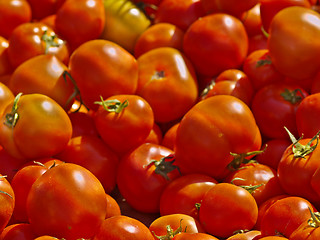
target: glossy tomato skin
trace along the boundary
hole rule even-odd
[[[260,34],[262,33],[261,29],[262,25],[260,13],[260,1],[253,6],[253,7],[241,14],[240,19],[243,23],[246,29],[246,31],[249,37],[255,36]]]
[[[231,236],[225,240],[252,240],[259,239],[260,235],[261,237],[261,232],[258,230],[249,230],[251,231],[246,231],[242,233],[234,234],[236,235]]]
[[[175,235],[175,237],[171,239],[176,240],[217,240],[219,239],[209,234],[205,233],[190,233],[182,232],[182,233]]]
[[[9,44],[8,40],[0,35],[0,76],[3,76],[8,75],[12,73],[13,69],[9,60],[8,53],[8,48]],[[3,82],[2,80],[1,82]]]
[[[153,109],[155,122],[164,123],[180,119],[195,103],[197,101],[198,91],[197,78],[195,74],[194,69],[188,58],[187,58],[179,50],[169,47],[161,47],[149,51],[142,55],[137,59],[139,70],[138,85],[136,93],[145,99]]]
[[[8,86],[1,82],[0,83],[0,116],[2,115],[4,111],[8,104],[10,104],[14,99],[14,95],[12,91]]]
[[[244,229],[251,230],[256,223],[258,216],[258,207],[256,202],[252,195],[246,190],[241,187],[228,183],[218,183],[209,190],[207,192],[202,200],[199,212],[199,216],[200,222],[204,227],[207,233],[211,234],[218,237],[227,238],[233,235],[234,232],[240,229]]]
[[[320,44],[312,40],[319,37],[320,37],[320,17],[319,13],[307,8],[299,6],[294,6],[283,9],[275,15],[271,23],[269,31],[268,46],[272,62],[278,71],[284,75],[295,79],[304,80],[312,77],[319,71],[320,64],[317,60],[320,53]],[[302,30],[300,31],[296,31],[297,28]],[[304,55],[304,59],[300,57]]]
[[[79,165],[71,163],[63,163],[48,170],[35,181],[29,192],[26,205],[30,223],[35,232],[39,235],[51,235],[60,238],[75,239],[82,238],[89,238],[93,237],[105,218],[107,209],[107,201],[103,187],[99,181],[90,171]]]
[[[127,51],[119,45],[107,40],[99,39],[88,41],[75,50],[70,57],[69,66],[71,76],[73,77],[79,89],[84,104],[90,109],[97,110],[99,105],[94,103],[96,101],[100,101],[100,95],[104,99],[117,94],[134,94],[137,88],[138,74],[138,67],[137,60]]]
[[[14,108],[19,120],[14,121],[8,121],[8,117],[12,115],[12,109],[15,104],[13,102],[8,105],[1,119],[2,124],[1,127],[0,141],[2,146],[14,157],[28,159],[34,159],[52,156],[63,150],[70,139],[72,134],[72,127],[70,119],[64,109],[55,101],[46,95],[40,94],[27,94],[20,96],[17,101],[18,105]]]
[[[36,236],[36,235],[33,231],[31,225],[28,223],[18,223],[14,224],[11,224],[7,226],[6,227],[1,233],[0,235],[0,239],[5,240],[33,240]]]
[[[27,0],[30,5],[32,12],[32,19],[35,20],[40,20],[50,15],[52,15],[56,13],[61,6],[66,0]]]
[[[143,223],[136,219],[123,215],[118,215],[120,216],[115,216],[105,219],[101,225],[98,231],[92,240],[114,239],[115,240],[136,240],[140,239],[151,240],[155,240],[150,230]]]
[[[177,132],[175,149],[176,163],[179,166],[182,173],[202,173],[207,174],[219,181],[229,173],[228,165],[234,159],[229,153],[244,153],[260,149],[261,145],[261,135],[250,108],[243,102],[235,97],[228,95],[217,95],[201,101],[186,113],[180,122]]]
[[[15,205],[15,194],[11,184],[6,178],[7,177],[0,174],[0,234],[7,225],[11,217],[12,216]]]
[[[40,22],[29,22],[20,25],[14,29],[9,39],[8,55],[11,65],[15,68],[28,59],[43,54],[53,54],[65,64],[67,64],[69,59],[69,51],[64,41],[58,37],[54,31],[51,28]]]
[[[232,68],[239,68],[243,62],[248,52],[248,36],[242,22],[237,18],[225,13],[216,13],[207,15],[193,22],[185,33],[184,37],[183,46],[184,52],[194,65],[197,73],[207,76],[211,76],[212,77],[217,75],[223,71]]]
[[[172,154],[174,151],[160,145],[149,143],[144,143],[121,158],[118,166],[117,177],[117,185],[120,192],[129,204],[136,210],[148,213],[155,213],[159,212],[160,198],[162,192],[169,182],[178,177],[179,173],[177,169],[173,167],[173,169],[165,167],[165,170],[169,170],[166,176],[157,173],[160,167],[156,168],[156,163]],[[170,158],[164,159],[164,163],[174,160]],[[152,162],[154,160],[157,162]]]

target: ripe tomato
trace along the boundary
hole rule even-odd
[[[193,233],[181,232],[173,237],[172,240],[217,240],[219,239],[209,234],[205,233]]]
[[[43,94],[30,94],[22,95],[18,94],[15,98],[15,100],[8,105],[1,118],[0,133],[0,143],[13,157],[28,159],[33,159],[52,156],[62,151],[70,139],[72,134],[72,127],[71,122],[67,114],[57,102]]]
[[[125,94],[121,95],[115,95],[99,102],[100,106],[93,116],[96,128],[103,141],[115,152],[122,155],[129,151],[134,149],[144,142],[150,133],[154,125],[154,119],[153,110],[148,102],[143,98],[137,95],[128,95]]]
[[[98,38],[102,32],[105,24],[105,13],[103,4],[103,0],[66,0],[62,5],[56,12],[55,24],[58,35],[66,41],[71,53],[82,44],[90,40]]]
[[[202,173],[207,174],[217,180],[220,180],[227,175],[229,171],[228,166],[233,158],[230,153],[245,153],[261,149],[261,136],[250,108],[242,101],[235,97],[228,95],[217,95],[203,100],[198,103],[185,114],[181,121],[177,131],[175,149],[176,163],[180,168],[183,173]]]
[[[0,237],[1,240],[34,240],[35,237],[36,239],[36,236],[32,229],[31,225],[28,223],[18,223],[16,224],[11,224],[9,225],[1,232]]]
[[[248,53],[249,54],[256,50],[265,49],[267,49],[267,42],[268,38],[262,33],[260,34],[259,34],[249,37],[248,42],[249,42]]]
[[[290,236],[290,240],[306,240],[304,239],[312,240],[316,240],[320,238],[320,219],[319,212],[313,212],[310,208],[310,215],[311,215],[309,219],[304,221]]]
[[[171,47],[176,49],[182,52],[182,45],[184,33],[181,29],[174,25],[169,23],[159,23],[151,26],[142,33],[138,38],[135,44],[134,51],[134,56],[137,58],[144,53],[152,49],[160,47]]]
[[[320,62],[317,61],[320,53],[320,43],[312,40],[320,37],[320,14],[313,10],[299,6],[294,6],[292,7],[288,7],[280,11],[274,16],[269,28],[268,49],[269,49],[272,62],[278,71],[284,75],[294,79],[298,79],[302,80],[313,77],[318,71],[320,67]],[[302,59],[301,56],[305,56]]]
[[[214,14],[207,15],[193,22],[185,33],[183,44],[183,49],[186,56],[190,59],[198,73],[203,75],[212,77],[217,75],[223,71],[232,68],[239,68],[242,64],[248,52],[248,36],[241,20],[225,13],[216,13]]]
[[[168,184],[164,190],[161,195],[160,202],[160,213],[162,216],[170,214],[182,213],[183,214],[189,215],[198,220],[198,211],[197,204],[200,204],[203,197],[206,192],[218,182],[214,179],[209,176],[201,174],[187,174],[185,175],[173,180],[172,182]]]
[[[105,23],[104,28],[100,36],[100,38],[108,40],[113,42],[119,45],[125,49],[129,52],[133,54],[134,50],[134,47],[138,37],[145,31],[146,31],[151,24],[150,19],[146,16],[142,10],[135,5],[132,1],[128,0],[104,0]]]
[[[58,240],[58,238],[46,235],[42,236],[41,236],[34,239],[35,240]]]
[[[70,57],[69,66],[71,76],[73,77],[78,87],[84,104],[90,109],[94,110],[98,109],[98,105],[93,102],[100,101],[100,95],[104,99],[117,94],[134,94],[136,90],[138,78],[138,65],[136,59],[128,52],[123,48],[113,42],[101,39],[94,40],[88,41],[75,50]]]
[[[163,135],[162,131],[160,127],[157,123],[154,123],[153,127],[150,132],[148,136],[145,140],[145,142],[153,143],[158,144],[160,144],[162,141]]]
[[[154,114],[154,118],[156,122],[164,123],[176,120],[182,117],[194,104],[197,100],[198,96],[198,92],[197,79],[193,67],[190,62],[181,52],[176,49],[168,47],[162,47],[151,50],[140,56],[137,60],[139,68],[139,74],[137,91],[136,93],[144,98],[149,103],[153,110]]]
[[[1,117],[8,104],[12,102],[14,99],[14,95],[10,88],[6,85],[4,83],[0,82],[0,115]]]
[[[10,184],[6,178],[7,177],[0,174],[0,234],[2,231],[7,225],[13,213],[15,205],[15,194],[11,184]]]
[[[15,68],[28,59],[43,54],[50,54],[54,55],[65,64],[67,64],[69,59],[69,51],[64,41],[58,37],[54,31],[51,28],[40,22],[30,22],[21,24],[15,28],[9,38],[8,55],[11,65]]]
[[[9,60],[8,53],[8,48],[9,44],[8,40],[4,38],[0,35],[0,76],[9,75],[13,70],[11,64]]]
[[[240,19],[244,25],[244,26],[249,37],[255,36],[262,33],[261,26],[262,28],[262,25],[260,13],[260,0],[257,4],[248,10],[241,14]]]
[[[84,135],[98,136],[98,132],[95,126],[93,118],[91,115],[91,114],[92,113],[76,111],[78,112],[69,112],[68,115],[71,121],[72,125],[72,129],[73,129],[72,133],[72,137],[76,137]]]
[[[121,215],[121,210],[119,205],[117,201],[110,195],[106,193],[107,203],[107,213],[105,217],[105,218],[109,218],[109,217]]]
[[[169,128],[165,133],[161,142],[161,146],[162,145],[171,149],[174,150],[174,148],[176,137],[177,130],[179,126],[179,122]]]
[[[90,238],[96,233],[105,218],[107,211],[107,201],[103,187],[99,181],[90,171],[79,165],[70,163],[64,163],[59,165],[55,166],[48,170],[35,181],[32,186],[28,195],[26,206],[29,219],[31,225],[37,235],[51,235],[56,237],[69,239]]]
[[[9,84],[10,88],[15,95],[21,92],[25,94],[39,93],[47,96],[51,98],[57,102],[60,106],[67,110],[69,109],[74,100],[74,86],[70,79],[64,75],[64,72],[68,70],[67,66],[62,62],[55,56],[50,54],[48,55],[39,55],[31,58],[25,61],[16,68],[12,74]]]
[[[118,215],[105,219],[102,223],[99,229],[93,238],[93,240],[102,240],[106,239],[121,240],[125,239],[128,240],[136,240],[140,239],[147,240],[154,240],[154,238],[148,227],[138,220],[124,215]]]
[[[200,222],[208,233],[217,237],[226,238],[232,236],[235,231],[244,230],[251,230],[256,223],[258,216],[258,207],[256,202],[252,195],[246,190],[240,187],[230,183],[218,183],[208,190],[202,200],[199,212],[199,216]]]
[[[139,211],[149,213],[159,213],[160,199],[161,195],[164,189],[171,181],[179,176],[177,166],[173,165],[174,161],[173,152],[174,151],[160,145],[149,143],[144,143],[121,158],[118,166],[117,177],[117,185],[121,194],[133,208]]]
[[[258,230],[253,230],[249,231],[246,231],[238,233],[232,236],[225,240],[252,240],[259,239],[259,237],[261,234],[262,233]]]
[[[30,5],[32,13],[32,19],[35,20],[41,20],[46,17],[50,15],[55,14],[61,6],[66,0],[27,0]]]
[[[25,23],[30,22],[32,17],[32,13],[30,5],[28,1],[26,0],[1,0],[0,3],[0,22],[2,23],[0,27],[0,36],[4,37],[5,38],[9,38],[12,32],[15,28],[21,24]]]

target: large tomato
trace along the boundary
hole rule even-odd
[[[49,169],[34,182],[29,192],[26,204],[27,212],[31,226],[37,235],[50,235],[61,238],[73,240],[81,238],[90,238],[94,236],[105,218],[107,211],[107,201],[104,189],[99,180],[87,169],[76,164],[68,163],[63,163]]]
[[[175,150],[176,159],[176,163],[180,168],[183,173],[197,172],[198,173],[204,173],[219,180],[227,175],[228,171],[228,166],[233,159],[230,153],[235,153],[242,154],[260,149],[261,145],[261,136],[250,108],[242,101],[235,97],[228,95],[216,95],[199,102],[185,114],[181,121],[177,131]]]
[[[291,6],[293,7],[288,7],[280,11],[274,16],[269,28],[268,49],[269,49],[272,62],[278,71],[288,77],[302,80],[313,77],[318,71],[320,67],[320,63],[318,59],[320,52],[320,43],[313,40],[320,38],[320,14],[313,10],[299,6]]]
[[[200,74],[207,76],[214,76],[225,70],[232,68],[239,68],[242,64],[248,52],[248,36],[244,26],[241,21],[237,18],[225,13],[215,13],[213,14],[207,15],[193,22],[185,33],[183,44],[183,49],[186,55],[191,61],[195,67],[196,71]]]

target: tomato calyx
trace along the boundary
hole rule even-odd
[[[53,34],[48,34],[48,32],[46,29],[41,37],[41,40],[44,42],[45,46],[45,54],[47,54],[48,53],[50,48],[53,47],[60,47],[64,42],[63,40],[59,39],[57,35],[53,32],[51,33]]]
[[[11,112],[6,114],[5,116],[5,120],[4,124],[11,128],[14,128],[19,118],[19,114],[17,113],[18,107],[18,102],[22,94],[23,93],[20,93],[16,95],[14,99],[12,108]]]
[[[181,173],[179,167],[173,164],[175,161],[174,155],[172,154],[162,158],[159,160],[152,160],[145,166],[151,166],[149,165],[154,164],[155,166],[155,173],[160,175],[164,177],[165,179],[169,181],[170,179],[168,175],[168,173],[169,173],[176,169],[178,170],[181,175]],[[173,159],[170,161],[168,161],[168,159]]]
[[[160,236],[156,235],[154,231],[152,231],[153,234],[157,239],[162,240],[169,240],[171,239],[178,234],[184,231],[185,233],[187,226],[183,231],[182,226],[182,224],[181,223],[183,219],[180,219],[180,226],[174,231],[170,225],[168,225],[166,226],[167,234],[162,236]]]
[[[263,183],[256,185],[236,185],[246,190],[251,194],[257,189],[265,184]],[[233,178],[231,181],[231,182],[233,185],[235,180],[240,180],[244,181],[246,179],[238,178]]]
[[[316,228],[320,227],[320,213],[318,212],[313,212],[308,206],[311,216],[311,218],[307,221],[309,222],[307,222],[310,227]]]
[[[288,90],[290,89],[285,89],[284,92],[283,92],[280,94],[284,99],[285,100],[291,103],[291,104],[295,104],[301,102],[301,101],[303,98],[303,94],[301,90],[302,89],[295,89],[292,91]],[[301,96],[297,94],[298,92],[302,95]]]
[[[142,1],[140,1],[135,3],[136,7],[140,9],[147,17],[148,18],[150,19],[148,20],[154,20],[155,16],[152,14],[148,14],[147,10],[148,8],[154,10],[152,11],[157,11],[158,7],[159,6],[153,5],[155,4],[146,3]]]
[[[165,71],[164,70],[161,70],[157,71],[152,75],[151,80],[158,80],[163,78],[167,75],[165,75]]]
[[[269,56],[265,59],[261,59],[257,61],[256,66],[257,68],[260,67],[267,65],[271,65],[272,63],[270,56]]]
[[[292,145],[292,150],[294,158],[306,158],[306,156],[312,153],[316,148],[318,146],[320,131],[305,145],[303,145],[300,143],[299,142],[303,137],[303,135],[297,140],[291,132],[285,127],[285,129],[289,135],[290,138],[293,144]],[[316,143],[312,145],[312,144],[315,140],[316,142]]]
[[[125,100],[122,102],[116,99],[108,100],[103,100],[102,96],[100,96],[101,100],[102,101],[97,101],[93,103],[98,104],[102,106],[103,106],[104,109],[109,112],[120,113],[126,108],[129,104],[128,100]]]
[[[0,190],[0,194],[4,194],[8,196],[13,199],[13,196],[8,193],[4,191]],[[6,175],[2,175],[1,177],[0,175],[0,180],[2,178],[6,178],[7,176]]]
[[[201,99],[205,98],[208,94],[214,87],[216,84],[216,83],[215,79],[212,79],[209,83],[203,90],[200,95],[200,99]]]

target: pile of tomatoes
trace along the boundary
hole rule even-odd
[[[320,149],[319,145],[320,125],[320,3],[316,0],[55,0],[0,0],[0,240],[43,240],[56,239],[171,240],[258,240],[304,240],[320,239]]]

